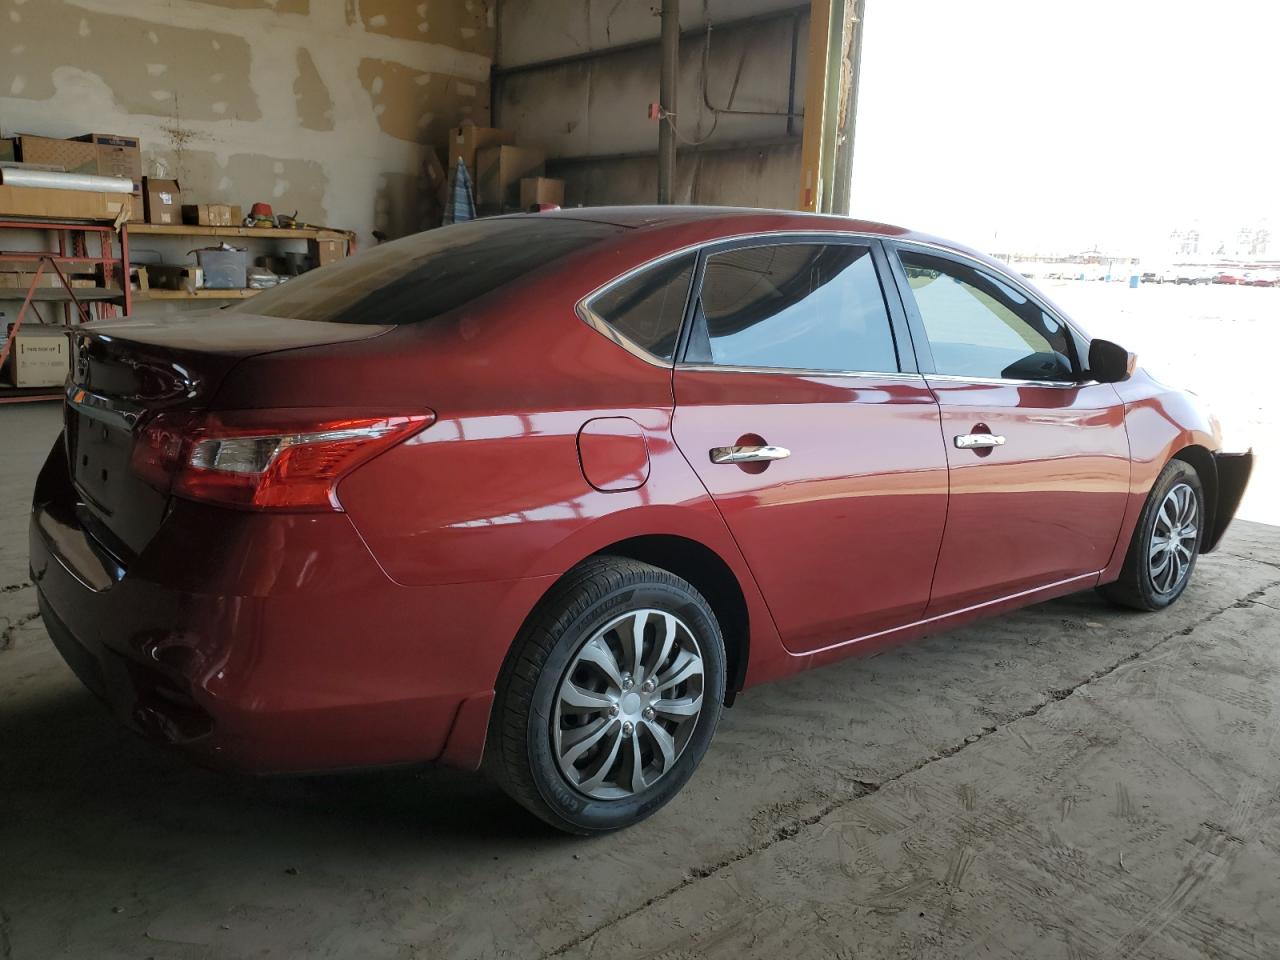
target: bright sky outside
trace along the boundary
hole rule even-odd
[[[1098,246],[1109,254],[1158,257],[1168,252],[1170,230],[1196,228],[1204,235],[1234,237],[1240,228],[1266,226],[1273,234],[1268,257],[1280,257],[1280,5],[1276,0],[1221,0],[1211,3],[1176,0],[867,0],[853,195],[853,215],[899,223],[953,238],[989,252],[1066,254]]]

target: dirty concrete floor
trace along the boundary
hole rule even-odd
[[[48,646],[25,572],[25,502],[39,461],[58,427],[55,407],[0,409],[0,628],[0,957],[169,958],[717,957],[1274,958],[1280,948],[1280,528],[1239,522],[1221,553],[1203,558],[1192,586],[1177,607],[1158,616],[1117,612],[1089,592],[750,692],[726,715],[709,756],[684,793],[651,820],[622,834],[584,842],[547,832],[484,780],[441,770],[301,779],[240,780],[203,771],[114,727]]]

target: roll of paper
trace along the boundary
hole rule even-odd
[[[13,167],[0,166],[0,185],[16,187],[31,187],[109,193],[130,194],[134,191],[132,181],[124,178],[72,173],[31,170]]]

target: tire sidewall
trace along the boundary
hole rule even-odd
[[[1169,606],[1181,596],[1193,577],[1205,533],[1206,514],[1203,488],[1196,470],[1182,461],[1174,460],[1168,464],[1151,490],[1134,545],[1137,586],[1150,609],[1161,609]],[[1180,483],[1186,483],[1193,491],[1196,497],[1198,528],[1196,542],[1186,574],[1175,588],[1166,594],[1156,591],[1151,575],[1150,544],[1160,507],[1171,488]]]
[[[529,767],[536,790],[555,816],[576,832],[591,833],[610,831],[647,817],[671,799],[686,783],[709,746],[718,723],[726,676],[724,647],[719,629],[706,603],[697,594],[660,582],[630,584],[613,590],[574,619],[561,634],[543,666],[534,687],[526,733]],[[647,607],[663,610],[679,617],[692,630],[702,654],[704,667],[704,704],[693,732],[674,769],[638,797],[621,800],[598,800],[583,795],[563,778],[554,755],[551,733],[557,689],[575,654],[595,632],[611,620],[631,610]]]

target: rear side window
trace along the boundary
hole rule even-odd
[[[591,301],[589,309],[612,329],[649,353],[665,361],[673,360],[697,255],[690,253],[669,260],[637,273],[611,288]]]
[[[545,216],[485,219],[434,229],[376,247],[369,251],[309,273],[260,294],[236,309],[252,314],[295,319],[362,324],[409,324],[439,316],[581,249],[623,231],[616,225]]]
[[[889,318],[869,247],[856,245],[793,243],[735,249],[708,255],[688,360],[723,365],[839,371],[897,372],[899,368]]]

